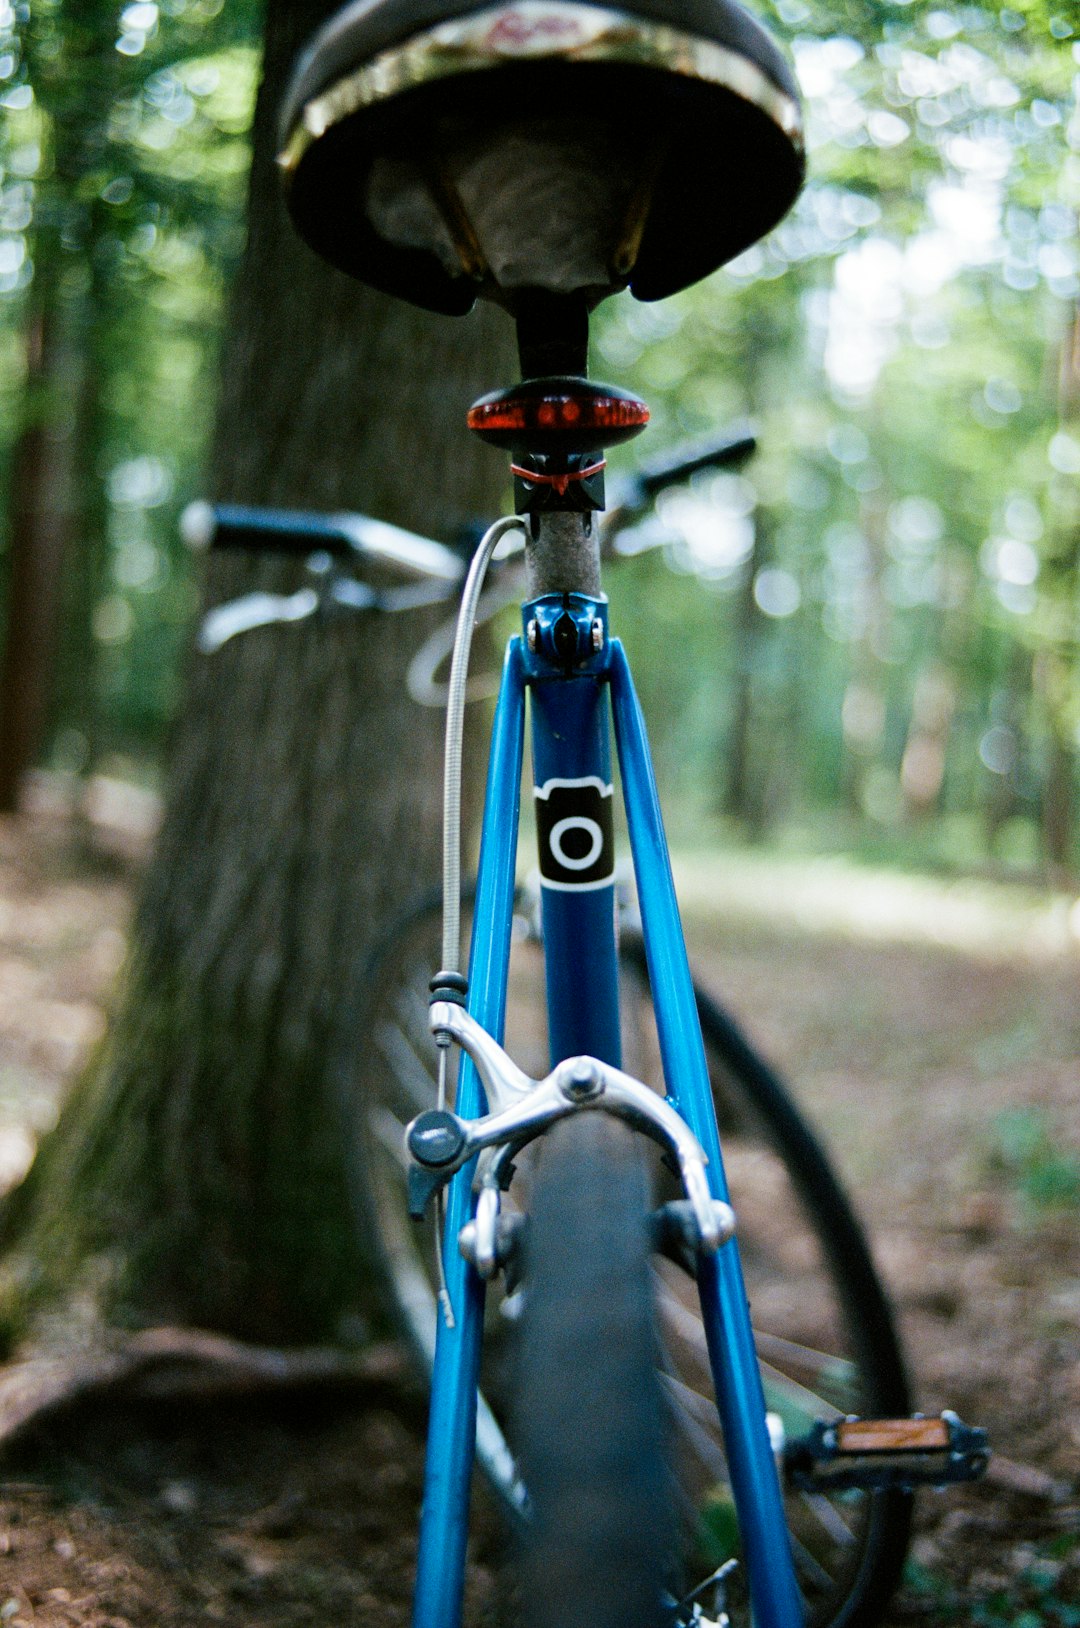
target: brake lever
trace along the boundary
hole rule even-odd
[[[456,585],[440,579],[380,591],[353,577],[328,569],[326,555],[316,553],[309,562],[309,571],[317,580],[318,586],[305,586],[289,596],[254,591],[214,607],[203,617],[195,643],[202,653],[213,654],[239,634],[270,625],[298,623],[314,615],[371,610],[404,611],[444,602],[453,596]]]
[[[301,621],[316,613],[320,604],[320,596],[314,588],[305,587],[290,595],[279,595],[256,591],[218,605],[205,614],[200,624],[196,639],[197,649],[206,654],[214,654],[230,640],[240,634],[260,627]]]

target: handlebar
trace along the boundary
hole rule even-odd
[[[273,509],[253,506],[197,502],[186,507],[181,519],[181,534],[186,544],[197,549],[238,549],[246,551],[274,551],[306,557],[321,552],[336,558],[388,565],[411,579],[457,584],[464,576],[467,563],[450,548],[417,534],[358,513],[323,514],[306,511]]]
[[[384,564],[411,578],[455,585],[464,578],[467,563],[455,549],[357,512],[325,513],[198,501],[187,506],[181,518],[181,536],[194,549],[235,549],[252,552],[275,551],[304,557],[323,552],[335,559]],[[756,450],[756,439],[749,426],[736,426],[717,438],[643,465],[638,471],[613,482],[608,518],[609,527],[647,509],[661,492],[703,470],[741,467]]]
[[[273,623],[300,621],[321,611],[373,609],[387,611],[405,610],[450,599],[466,576],[467,558],[445,545],[357,512],[321,513],[199,501],[188,505],[180,519],[181,536],[190,547],[200,550],[234,549],[250,552],[277,552],[305,559],[312,584],[290,595],[252,592],[213,608],[204,616],[197,640],[203,652],[213,652],[239,633]],[[610,538],[646,512],[661,492],[704,470],[742,467],[757,446],[749,426],[735,426],[719,438],[677,451],[613,482],[604,530]],[[434,670],[445,653],[436,636],[419,652],[411,684],[417,695],[433,702],[442,692],[434,682]],[[395,587],[376,589],[339,569],[342,562],[388,567],[406,581]],[[516,533],[506,539],[495,558],[518,552],[523,545]],[[492,595],[493,606],[506,596]]]
[[[741,468],[757,449],[756,437],[750,425],[731,426],[720,438],[676,449],[675,453],[645,464],[636,472],[615,485],[611,506],[612,515],[640,512],[648,508],[662,491],[684,482],[705,469]]]

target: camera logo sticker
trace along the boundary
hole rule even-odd
[[[614,877],[613,786],[594,775],[575,779],[553,778],[534,788],[541,880],[543,886],[566,891],[585,891],[611,884]]]

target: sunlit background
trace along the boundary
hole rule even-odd
[[[1069,0],[1020,0],[1012,7],[839,0],[784,0],[758,7],[792,52],[808,107],[810,180],[795,211],[773,235],[696,289],[653,307],[612,300],[596,320],[592,370],[642,391],[655,417],[643,456],[750,418],[761,450],[741,474],[712,475],[668,495],[631,537],[609,585],[640,670],[677,837],[684,842],[744,837],[928,863],[1067,877],[1077,861],[1076,758],[1080,745],[1075,626],[1080,532],[1080,351],[1077,210],[1080,199],[1080,18]],[[63,638],[45,759],[51,771],[152,783],[195,601],[194,564],[177,539],[178,513],[201,489],[227,280],[240,246],[259,9],[245,0],[143,0],[116,10],[37,1],[0,7],[3,189],[0,195],[0,526],[9,558],[28,486],[77,536],[63,575]]]

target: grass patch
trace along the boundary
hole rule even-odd
[[[1077,1538],[1071,1533],[1040,1545],[1026,1564],[1004,1583],[981,1589],[961,1585],[920,1563],[909,1559],[904,1572],[904,1587],[907,1593],[933,1609],[933,1621],[955,1628],[1080,1628],[1080,1606],[1077,1602]]]
[[[1080,1154],[1062,1145],[1060,1135],[1050,1113],[1039,1107],[1015,1107],[996,1115],[991,1125],[992,1143],[989,1160],[992,1173],[999,1177],[1004,1176],[1025,1210],[1034,1217],[1057,1211],[1080,1208]]]

